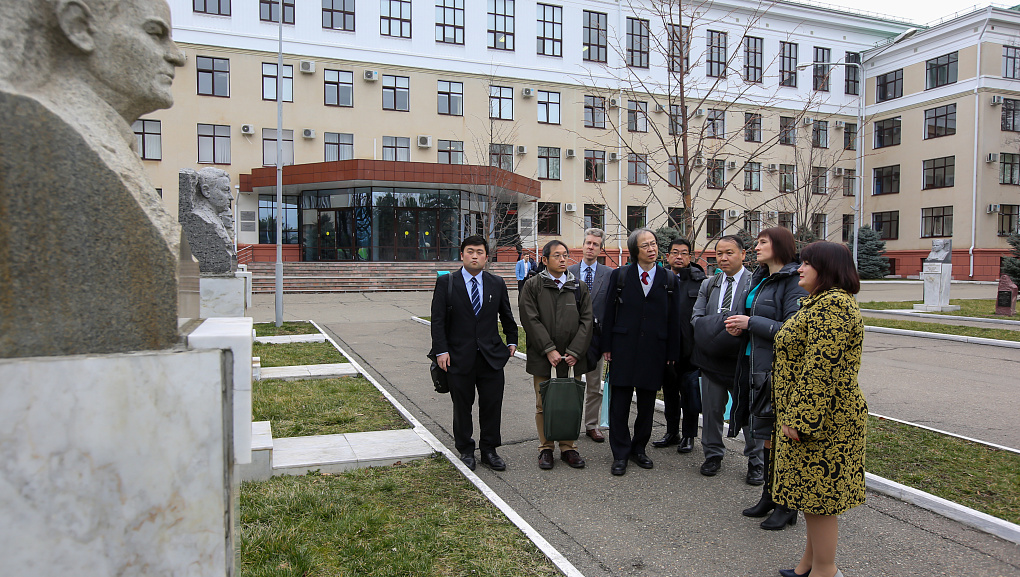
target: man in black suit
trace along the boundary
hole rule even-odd
[[[668,363],[678,361],[681,349],[676,283],[673,273],[657,265],[658,246],[654,233],[645,227],[630,233],[628,246],[633,264],[615,270],[610,277],[610,290],[603,316],[604,325],[601,340],[605,361],[610,362],[609,381],[611,386],[609,415],[610,425],[609,439],[614,459],[611,470],[612,475],[625,475],[628,459],[645,469],[653,468],[653,462],[644,452],[651,433],[656,392],[662,385]],[[632,396],[637,394],[637,413],[632,434],[628,423]],[[623,291],[616,289],[623,281]]]
[[[468,468],[475,469],[472,409],[477,388],[479,405],[479,446],[482,463],[497,471],[505,470],[507,464],[495,451],[501,444],[500,430],[504,380],[503,368],[511,355],[515,354],[518,329],[512,311],[507,288],[502,278],[483,270],[487,260],[488,245],[484,238],[478,235],[466,237],[459,248],[463,266],[459,271],[438,277],[432,300],[432,351],[440,368],[447,371],[451,397],[454,406],[453,425],[454,440],[461,459]],[[497,316],[509,343],[505,345],[498,332]],[[453,283],[452,302],[447,302],[449,283]]]

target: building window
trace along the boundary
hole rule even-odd
[[[811,190],[812,194],[828,194],[827,173],[827,169],[824,167],[811,167]]]
[[[445,140],[438,140],[438,153],[437,164],[453,164],[460,165],[464,164],[464,145],[463,141]]]
[[[353,107],[353,72],[327,69],[324,69],[324,104],[328,106]]]
[[[537,54],[558,57],[562,57],[562,26],[563,20],[562,7],[544,4],[537,4],[538,17],[537,22]]]
[[[956,134],[956,103],[925,110],[924,115],[925,122],[924,137],[926,139],[934,138]]]
[[[259,195],[258,205],[259,229],[259,244],[276,244],[276,195]],[[299,196],[282,195],[283,206],[281,224],[283,238],[282,244],[299,244],[298,224]]]
[[[669,123],[669,135],[679,135],[683,133],[684,114],[685,110],[679,105],[670,104]]]
[[[583,11],[583,57],[585,61],[600,62],[604,63],[607,62],[607,14],[603,13],[588,11]]]
[[[831,50],[828,48],[814,47],[813,85],[813,89],[817,91],[826,92],[830,90],[830,76],[831,67],[820,63],[824,63],[831,62]]]
[[[626,54],[628,66],[640,68],[649,68],[650,36],[649,21],[635,18],[627,18],[627,50]]]
[[[796,144],[796,117],[780,117],[779,144],[792,146]]]
[[[560,124],[560,93],[540,90],[538,92],[538,123]]]
[[[489,105],[491,119],[513,120],[513,87],[490,86]]]
[[[941,206],[943,207],[922,208],[922,227],[921,238],[952,237],[953,233],[953,206]]]
[[[812,147],[817,148],[828,148],[828,121],[815,120],[812,124]]]
[[[275,101],[277,98],[277,64],[273,63],[262,63],[262,74],[263,100]],[[282,71],[281,100],[287,102],[293,102],[293,65],[283,65]]]
[[[197,124],[198,142],[198,163],[227,164],[231,163],[230,142],[230,125]]]
[[[673,24],[668,24],[668,36],[669,44],[668,49],[669,71],[674,72],[682,73],[689,69],[690,37],[690,27]]]
[[[639,228],[645,227],[647,223],[646,218],[646,206],[627,206],[627,220],[626,224],[628,232],[631,232]]]
[[[712,239],[721,236],[723,228],[723,214],[722,210],[716,209],[708,209],[705,214],[705,221],[706,239]]]
[[[405,38],[412,38],[411,25],[411,0],[381,0],[380,13],[380,35],[387,36]]]
[[[1000,153],[1000,168],[999,183],[1003,184],[1020,185],[1020,154]]]
[[[229,59],[198,56],[196,60],[197,76],[197,89],[199,95],[209,95],[223,97],[229,97]]]
[[[901,97],[903,90],[903,70],[899,69],[888,73],[880,75],[876,77],[876,98],[877,102],[881,102]]]
[[[926,61],[926,89],[931,89],[950,84],[956,83],[958,76],[958,53],[955,52]]]
[[[954,186],[955,174],[955,156],[949,156],[923,161],[923,189],[945,188]]]
[[[515,0],[488,0],[488,48],[513,51],[515,46],[514,39],[515,29],[514,25],[515,9]]]
[[[326,162],[337,161],[350,160],[354,158],[354,134],[342,133],[324,132],[325,149],[324,158]]]
[[[132,127],[136,136],[137,148],[140,158],[147,160],[161,160],[161,122],[158,120],[151,120],[139,119],[133,123]]]
[[[763,78],[763,38],[746,36],[744,39],[744,81],[752,83],[761,83]]]
[[[511,172],[514,170],[513,153],[513,144],[502,144],[490,143],[490,166],[495,166]]]
[[[648,103],[643,101],[636,101],[630,100],[628,103],[627,122],[628,126],[628,131],[633,132],[648,132]]]
[[[1007,236],[1014,233],[1020,233],[1020,205],[1010,205],[1002,204],[1000,208],[998,219],[998,236]]]
[[[438,114],[444,115],[463,116],[463,84],[460,82],[446,81],[438,80]]]
[[[560,235],[560,204],[551,202],[538,202],[538,220],[537,233],[543,235]]]
[[[604,215],[605,209],[604,205],[594,204],[584,204],[584,228],[603,228],[604,222]]]
[[[823,240],[827,238],[826,214],[822,213],[814,213],[811,217],[811,230],[814,236],[818,239]]]
[[[669,207],[667,210],[667,226],[677,230],[686,235],[687,212],[683,207]]]
[[[260,10],[260,20],[262,21],[278,23],[280,16],[280,0],[259,0]],[[295,20],[295,0],[282,0],[283,4],[283,24],[294,24]]]
[[[230,8],[230,0],[193,0],[193,8],[194,12],[212,15],[229,16],[231,15]]]
[[[796,182],[795,165],[787,164],[779,164],[779,193],[790,193],[795,190]]]
[[[874,185],[873,195],[895,194],[900,192],[900,165],[893,165],[874,169],[874,174],[873,187]]]
[[[648,183],[647,164],[647,154],[640,154],[630,153],[628,156],[628,184],[636,184],[643,185]]]
[[[845,84],[845,94],[850,95],[860,95],[860,69],[855,66],[844,66]],[[845,52],[845,62],[849,64],[854,63],[860,64],[861,60],[861,53],[851,52]]]
[[[706,137],[721,139],[725,138],[725,110],[709,109],[706,122]]]
[[[779,212],[777,222],[778,226],[780,226],[792,231],[795,225],[795,214],[791,212]]]
[[[748,162],[744,164],[744,190],[751,191],[761,191],[761,162]]]
[[[584,103],[584,126],[591,128],[605,128],[605,98],[597,96],[586,95]]]
[[[276,129],[262,129],[263,141],[263,162],[264,166],[275,166],[277,162],[277,133]],[[282,132],[282,165],[286,166],[294,164],[294,153],[293,130],[284,129]]]
[[[745,122],[744,126],[745,132],[745,141],[752,142],[762,142],[762,115],[757,113],[745,113]]]
[[[791,87],[797,87],[797,82],[798,46],[796,43],[784,42],[780,42],[780,86]]]
[[[725,170],[725,160],[712,158],[706,164],[706,184],[708,188],[716,189],[720,189],[724,188],[726,183]]]
[[[561,157],[560,148],[556,147],[546,147],[538,146],[538,179],[560,180],[560,167]]]
[[[743,230],[752,236],[757,236],[761,231],[761,211],[744,211],[744,215]]]
[[[706,63],[707,69],[706,73],[708,77],[723,78],[726,76],[727,46],[727,33],[719,31],[707,30],[707,50]]]
[[[436,42],[464,45],[464,0],[436,0],[435,8],[436,14]]]
[[[682,179],[684,171],[684,159],[680,156],[671,156],[669,162],[667,178],[670,185],[676,187],[682,186]]]
[[[410,161],[410,137],[401,137],[383,136],[383,161],[395,161],[406,162]]]
[[[1020,132],[1020,100],[1012,99],[1003,99],[1002,105],[1001,128],[1004,131],[1009,131]]]
[[[354,32],[355,30],[355,0],[322,0],[322,28],[329,29]]]
[[[843,184],[843,196],[848,197],[854,197],[856,188],[856,169],[844,169]]]
[[[842,242],[847,243],[851,241],[855,228],[854,224],[855,216],[854,214],[842,214]]]
[[[584,178],[585,182],[605,182],[605,151],[599,150],[585,150],[585,171]]]
[[[899,145],[901,142],[901,117],[896,117],[875,122],[874,127],[875,133],[874,148],[877,149],[889,146]]]
[[[382,99],[383,103],[381,107],[385,110],[402,111],[409,111],[409,77],[387,75],[383,75]]]
[[[1003,46],[1003,70],[1002,74],[1004,78],[1015,79],[1020,79],[1020,48],[1012,46]]]
[[[844,150],[857,150],[858,129],[858,125],[855,123],[846,123],[844,130]]]

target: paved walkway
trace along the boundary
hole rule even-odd
[[[508,364],[501,453],[510,465],[506,472],[496,474],[480,465],[478,475],[588,577],[629,575],[712,576],[776,576],[776,568],[793,566],[803,544],[803,523],[779,533],[762,532],[755,521],[741,516],[739,510],[754,503],[761,491],[742,482],[746,468],[735,444],[731,444],[720,475],[710,479],[699,475],[700,452],[679,456],[675,451],[648,449],[657,466],[651,472],[632,467],[624,477],[609,476],[610,447],[581,440],[580,447],[589,467],[575,471],[559,464],[553,471],[541,471],[536,467],[537,443],[533,417],[534,392],[522,361],[513,360]],[[412,315],[428,315],[428,293],[374,294],[354,295],[286,295],[286,320],[315,319],[441,441],[452,447],[452,410],[447,396],[435,394],[427,375],[428,328],[409,319]],[[955,575],[999,577],[1020,574],[1020,547],[880,494],[869,494],[869,502],[843,516],[839,563],[848,577],[896,575],[908,576]],[[258,322],[272,320],[272,295],[256,295],[252,313]],[[662,434],[660,415],[654,434]]]

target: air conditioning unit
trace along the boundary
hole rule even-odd
[[[610,108],[617,108],[619,105],[619,100],[615,98],[611,98],[608,100],[608,104]]]
[[[998,153],[988,153],[986,156],[985,161],[988,163],[993,163],[998,161]]]
[[[532,88],[528,87],[522,89],[522,96],[526,98],[529,98],[534,96],[536,91]]]
[[[837,120],[836,122],[835,120],[835,128],[837,129],[841,129],[845,127],[845,122],[841,120]]]
[[[430,148],[432,145],[432,135],[417,135],[417,146],[420,148]]]
[[[576,212],[577,208],[577,204],[575,203],[565,203],[565,211],[568,212]]]
[[[569,148],[565,150],[565,154],[567,158],[573,158],[577,155],[575,149]]]
[[[372,70],[365,70],[363,76],[365,81],[377,81],[379,78],[379,72]]]
[[[776,164],[768,164],[767,169],[770,172],[776,172],[778,169],[778,165]]]
[[[314,129],[310,129],[306,128],[302,130],[302,137],[308,139],[314,139],[316,135],[316,133]]]
[[[611,162],[615,162],[619,160],[619,153],[614,151],[608,153],[608,161]]]
[[[813,119],[809,117],[805,117],[803,120],[803,124],[805,125],[809,125],[813,124]]]
[[[834,170],[835,175],[838,176],[843,176],[844,172],[844,169],[840,167],[836,167]]]
[[[705,112],[703,108],[698,108],[697,110],[696,108],[695,115],[696,117],[700,117],[705,115]]]
[[[665,107],[661,104],[656,104],[655,107],[655,112],[658,113],[663,113],[666,111]]]
[[[987,207],[987,211],[985,211],[989,214],[996,213],[1000,212],[1000,205],[998,204],[989,204]]]
[[[523,145],[520,145],[516,146],[516,154],[519,155],[523,155],[527,154],[527,147]]]
[[[731,209],[727,211],[727,216],[730,218],[737,218],[740,214],[741,213],[737,210],[735,209]]]
[[[1003,97],[1000,95],[994,95],[991,97],[990,104],[993,106],[997,105],[1001,105],[1003,101]]]
[[[778,216],[778,212],[774,211],[767,211],[765,214],[767,219],[771,220],[775,220]]]
[[[314,61],[306,60],[301,60],[299,63],[299,68],[300,72],[308,74],[314,73],[316,68],[316,64]]]
[[[699,168],[703,167],[705,163],[704,159],[700,157],[696,157],[693,162],[693,166],[697,168]]]
[[[255,129],[254,125],[250,124],[241,124],[241,134],[246,135],[251,135],[255,134]]]
[[[736,162],[734,161],[728,161],[726,165],[726,168],[732,170],[736,169]]]

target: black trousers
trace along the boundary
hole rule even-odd
[[[664,415],[667,427],[667,433],[679,434],[683,437],[698,437],[699,417],[701,412],[700,373],[698,369],[678,373],[674,378],[667,369],[667,376],[664,381],[663,386]]]
[[[474,404],[476,388],[478,393],[479,447],[482,451],[493,450],[501,445],[501,412],[504,388],[504,369],[493,369],[479,351],[470,372],[463,374],[448,373],[448,378],[453,406],[453,430],[455,446],[460,453],[472,453],[475,449],[475,441],[472,437],[473,433],[472,409]]]
[[[610,395],[609,420],[609,439],[614,460],[625,460],[632,454],[642,454],[646,452],[646,447],[650,438],[653,421],[656,391],[628,386],[617,386],[613,385]],[[637,413],[633,428],[633,436],[629,422],[631,399],[636,389],[637,396]]]

